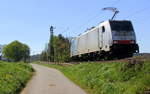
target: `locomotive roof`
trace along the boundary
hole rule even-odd
[[[94,30],[103,25],[109,22],[129,22],[129,20],[109,20],[105,21],[100,22],[100,24],[96,25],[98,26],[92,27],[84,32],[84,33],[78,35],[76,38],[81,36],[82,35],[86,34],[93,30]],[[130,22],[131,22],[131,21],[130,20]]]
[[[101,27],[101,24],[105,23],[104,24],[110,21],[108,20],[109,21],[104,21],[99,24],[98,25],[87,30],[83,33],[77,36],[77,37],[81,37],[79,36],[89,33],[91,31],[97,29],[100,25]]]

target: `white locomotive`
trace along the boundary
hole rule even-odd
[[[131,21],[123,20],[109,20],[99,24],[99,25],[93,28],[88,30],[82,34],[72,39],[71,44],[71,58],[73,59],[92,60],[98,60],[104,58],[119,58],[130,57],[134,55],[132,54],[139,52],[139,48],[137,43],[136,42],[136,38],[135,34]]]

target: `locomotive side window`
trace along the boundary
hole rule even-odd
[[[105,32],[105,28],[106,27],[102,26],[102,32]]]

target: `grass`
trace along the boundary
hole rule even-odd
[[[145,94],[143,93],[147,90],[150,90],[150,62],[148,61],[141,63],[133,63],[135,64],[129,63],[85,63],[69,66],[64,66],[52,64],[41,64],[43,65],[59,69],[60,71],[64,73],[65,77],[66,76],[78,85],[83,88],[88,92],[91,94]]]
[[[33,69],[29,64],[21,63],[16,63],[12,62],[8,63],[9,62],[0,61],[0,94],[19,94],[19,93],[21,90],[26,84],[29,79],[30,79],[32,75],[34,70]]]

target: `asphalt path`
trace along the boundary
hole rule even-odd
[[[22,94],[86,94],[86,92],[72,82],[67,78],[59,71],[55,69],[46,67],[40,65],[34,64],[32,64],[33,67],[36,71],[35,75],[33,77],[29,82],[26,87],[21,93]]]

